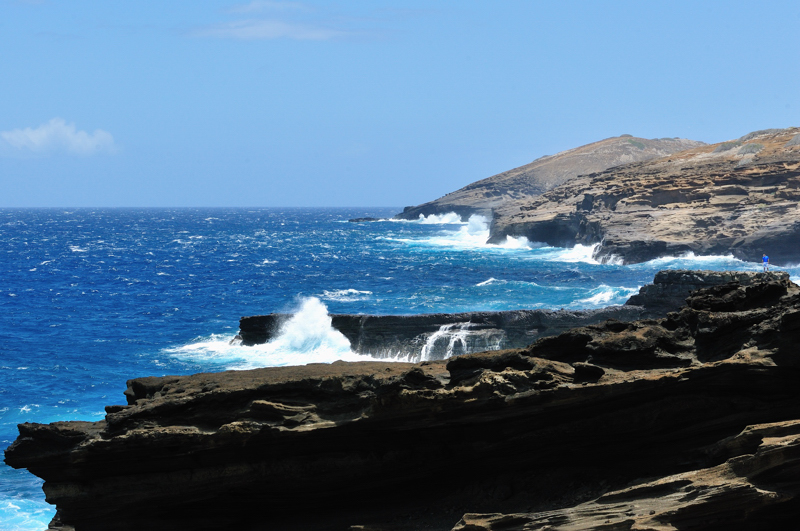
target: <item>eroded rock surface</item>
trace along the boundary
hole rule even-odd
[[[702,142],[676,138],[648,139],[622,135],[551,155],[542,157],[528,164],[473,183],[434,201],[407,208],[395,217],[402,219],[417,219],[420,215],[441,214],[455,212],[465,219],[474,213],[491,217],[492,211],[504,205],[512,208],[580,175],[598,172],[615,166],[657,158],[703,145]]]
[[[130,379],[125,406],[108,406],[105,421],[20,425],[20,437],[6,452],[6,463],[44,477],[47,499],[58,506],[57,522],[80,531],[143,529],[373,529],[520,529],[791,529],[797,522],[800,467],[797,460],[800,419],[800,289],[784,276],[752,274],[693,293],[684,307],[662,319],[631,322],[609,321],[540,339],[526,348],[474,354],[419,364],[371,362],[275,368],[213,374]]]
[[[453,531],[548,530],[590,531],[598,529],[656,531],[674,531],[691,529],[760,530],[790,529],[800,510],[797,500],[800,484],[797,470],[800,465],[800,420],[749,426],[739,434],[709,448],[707,453],[734,453],[733,457],[716,466],[669,476],[604,494],[595,500],[569,508],[538,513],[498,514],[466,514]]]
[[[731,254],[743,260],[759,261],[765,252],[775,264],[800,263],[800,146],[794,140],[800,132],[798,128],[754,132],[734,141],[697,148],[646,162],[630,164],[579,177],[522,204],[499,206],[495,209],[490,242],[502,242],[509,236],[525,236],[530,240],[561,246],[580,244],[599,244],[595,252],[595,258],[632,263],[689,252],[697,254]]]
[[[625,305],[642,307],[642,317],[653,318],[665,317],[668,313],[678,310],[685,302],[690,293],[699,289],[735,282],[742,286],[747,286],[755,282],[760,283],[766,278],[779,279],[786,282],[789,278],[788,273],[784,272],[771,272],[769,276],[755,275],[751,272],[733,271],[687,270],[662,270],[655,275],[653,283],[641,287],[639,293],[632,296],[626,301]]]

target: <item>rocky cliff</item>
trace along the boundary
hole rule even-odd
[[[59,509],[53,526],[75,530],[333,529],[525,530],[542,529],[738,530],[794,528],[800,509],[800,352],[800,289],[783,274],[747,274],[693,293],[682,308],[662,319],[625,323],[614,320],[539,339],[527,348],[474,354],[423,363],[339,363],[184,376],[139,378],[128,381],[127,406],[109,406],[104,421],[20,425],[20,437],[6,450],[6,463],[44,477],[47,499]]]
[[[530,240],[561,246],[598,243],[594,257],[603,260],[615,259],[627,263],[639,262],[663,256],[692,252],[698,254],[731,254],[743,260],[758,261],[765,252],[775,264],[800,263],[800,128],[756,131],[733,141],[697,148],[650,161],[631,164],[576,178],[523,204],[500,206],[495,209],[490,241],[501,242],[508,236],[526,236]]]
[[[434,201],[407,208],[395,217],[403,219],[416,219],[421,215],[439,214],[454,212],[466,219],[472,214],[481,214],[491,218],[492,211],[504,205],[511,208],[580,175],[598,172],[618,165],[658,158],[705,144],[701,142],[677,138],[647,139],[622,135],[551,155],[542,157],[528,164],[473,183]]]

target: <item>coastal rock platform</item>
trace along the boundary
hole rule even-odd
[[[665,270],[656,275],[652,284],[644,286],[623,305],[591,310],[526,310],[404,315],[331,314],[331,326],[348,338],[353,352],[379,358],[400,358],[410,361],[441,360],[457,355],[493,350],[525,347],[537,339],[562,333],[573,328],[601,323],[609,319],[624,321],[662,317],[684,305],[686,297],[694,290],[735,281],[745,285],[758,278],[749,273],[685,270]],[[281,333],[282,324],[290,318],[291,314],[272,314],[241,317],[238,339],[246,346],[266,343]]]
[[[349,340],[353,352],[380,358],[403,358],[415,361],[445,359],[454,355],[527,346],[539,337],[554,335],[576,327],[599,323],[608,319],[635,320],[644,315],[641,307],[628,305],[592,310],[525,310],[378,316],[374,315],[331,314],[331,325]],[[282,324],[292,315],[278,314],[241,317],[239,335],[243,345],[250,346],[267,342],[280,333]],[[690,292],[687,288],[684,297]]]
[[[98,530],[313,529],[328,530],[527,530],[540,529],[741,530],[794,528],[800,509],[800,289],[783,274],[736,274],[728,281],[693,292],[682,307],[663,318],[624,322],[611,320],[539,339],[526,348],[477,353],[415,364],[383,362],[320,364],[196,375],[139,378],[128,381],[127,405],[109,406],[104,421],[20,425],[20,437],[6,450],[6,463],[42,476],[48,501],[58,506],[53,529]]]

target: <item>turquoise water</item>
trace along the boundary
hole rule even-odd
[[[403,314],[534,308],[593,308],[622,303],[660,269],[681,268],[758,270],[760,265],[723,257],[673,257],[630,266],[595,263],[590,248],[554,249],[514,238],[499,246],[486,245],[487,220],[475,217],[465,224],[448,215],[415,221],[347,222],[351,217],[391,217],[399,208],[241,209],[197,209],[0,209],[0,448],[5,449],[17,436],[17,423],[102,419],[104,405],[124,403],[125,380],[133,377],[357,359],[342,336],[329,328],[325,313]],[[44,530],[55,512],[44,500],[40,481],[25,471],[16,471],[3,464],[0,468],[0,530]],[[229,345],[238,328],[239,316],[279,312],[299,313],[294,325],[269,344],[250,348]],[[787,269],[795,276],[800,269]]]

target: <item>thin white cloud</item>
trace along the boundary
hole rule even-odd
[[[309,7],[302,3],[291,1],[255,0],[249,3],[232,6],[228,11],[232,13],[252,13],[270,11],[308,11]]]
[[[0,132],[0,153],[25,154],[38,154],[42,155],[58,153],[64,153],[80,155],[90,155],[104,152],[109,153],[115,151],[113,135],[99,128],[92,133],[77,130],[74,124],[69,124],[60,118],[53,118],[48,122],[36,128],[17,129]]]
[[[249,40],[274,40],[278,39],[323,41],[356,36],[362,34],[348,28],[353,22],[351,18],[340,16],[327,10],[320,11],[314,7],[300,1],[286,0],[252,0],[248,3],[237,4],[226,9],[225,13],[235,15],[237,19],[199,28],[191,32],[191,36],[226,39]]]
[[[244,20],[231,22],[208,27],[195,32],[196,36],[205,37],[228,38],[243,40],[262,40],[281,39],[306,40],[328,40],[346,36],[350,32],[305,24],[275,20]]]

